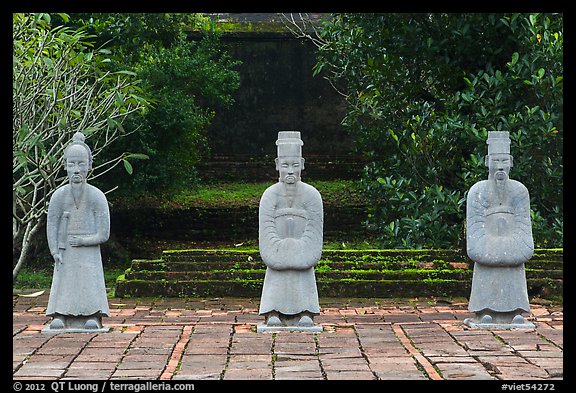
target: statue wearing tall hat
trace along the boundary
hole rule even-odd
[[[471,292],[468,309],[475,313],[475,317],[467,319],[463,322],[472,328],[534,328],[533,324],[526,320],[522,314],[530,311],[524,264],[532,257],[534,249],[531,224],[529,192],[523,184],[509,178],[509,172],[513,164],[513,158],[510,152],[509,132],[499,131],[490,131],[487,138],[488,153],[485,157],[485,164],[489,170],[488,179],[478,182],[471,187],[467,196],[466,225],[467,254],[474,263],[474,267]]]
[[[265,317],[265,323],[258,326],[258,332],[281,330],[320,331],[323,329],[313,323],[313,319],[320,311],[314,268],[321,257],[323,241],[323,205],[320,193],[312,186],[300,180],[305,161],[302,155],[302,141],[298,131],[282,131],[278,133],[276,167],[279,172],[279,182],[266,189],[261,198],[259,209],[259,247],[261,256],[267,267],[262,292],[259,313]]]
[[[109,311],[100,249],[100,245],[108,240],[110,231],[110,214],[107,200],[103,192],[85,181],[92,166],[92,154],[90,148],[86,145],[84,135],[78,131],[64,152],[64,165],[70,182],[55,190],[49,202],[47,221],[47,239],[49,248],[55,262],[52,283],[46,313],[52,319],[48,327],[42,331],[48,333],[75,332],[104,332],[110,329],[102,326],[102,316],[109,316]]]

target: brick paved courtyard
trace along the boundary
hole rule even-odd
[[[34,298],[13,296],[13,379],[18,380],[38,379],[127,380],[293,380],[537,380],[550,382],[563,379],[563,308],[533,304],[531,319],[538,327],[534,330],[473,330],[463,325],[461,320],[470,316],[465,299],[438,301],[431,299],[409,300],[371,299],[320,299],[323,313],[314,320],[325,328],[321,333],[284,332],[276,333],[256,333],[256,325],[264,320],[257,313],[259,299],[222,298],[214,299],[155,299],[149,298],[109,299],[112,316],[104,319],[104,324],[112,328],[108,333],[48,335],[40,332],[49,320],[44,314],[49,295],[45,294]]]

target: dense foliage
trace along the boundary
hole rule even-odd
[[[370,205],[368,224],[378,232],[386,247],[452,247],[463,245],[466,193],[474,183],[487,177],[487,170],[484,166],[485,144],[488,130],[509,131],[512,139],[511,152],[515,159],[510,178],[520,180],[530,191],[534,237],[537,247],[561,246],[563,233],[563,162],[563,14],[363,14],[338,14],[322,24],[316,72],[325,74],[347,97],[350,109],[343,122],[357,137],[358,148],[371,159],[361,180]]]
[[[125,126],[128,131],[137,130],[115,146],[115,149],[143,153],[151,159],[136,162],[128,169],[131,175],[117,174],[104,180],[109,186],[120,185],[119,194],[163,193],[197,186],[198,181],[195,166],[202,158],[207,156],[206,131],[218,109],[232,105],[232,93],[239,87],[239,74],[233,68],[238,64],[222,48],[210,20],[200,14],[147,13],[123,14],[74,14],[75,23],[83,25],[116,53],[113,66],[130,69],[138,75],[154,106],[143,117],[131,117]]]
[[[94,155],[94,169],[89,175],[90,182],[106,192],[119,187],[119,191],[141,194],[159,190],[166,191],[195,185],[194,168],[205,149],[202,143],[205,131],[214,116],[216,108],[231,105],[231,94],[239,85],[238,73],[232,69],[236,64],[222,49],[209,19],[198,14],[13,14],[13,278],[17,275],[38,242],[34,235],[43,229],[48,200],[53,191],[67,179],[62,170],[62,152],[76,131],[83,131]],[[123,164],[125,171],[114,169],[119,164]],[[140,165],[136,172],[133,166],[136,161]]]
[[[113,155],[105,151],[125,133],[122,124],[128,116],[138,113],[147,106],[147,102],[142,96],[142,91],[133,73],[120,68],[112,70],[108,67],[110,52],[102,47],[93,47],[92,38],[85,30],[58,25],[57,21],[68,21],[68,15],[31,14],[13,13],[13,227],[13,258],[16,262],[14,266],[13,277],[17,276],[28,256],[36,235],[43,226],[49,200],[55,190],[67,180],[63,170],[63,151],[78,130],[84,133],[96,161],[90,175],[94,178],[110,170],[122,162],[129,164],[130,155],[123,152]]]

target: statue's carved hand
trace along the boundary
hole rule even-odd
[[[53,255],[54,260],[56,264],[62,264],[62,257],[60,253],[57,253]]]
[[[82,237],[72,235],[74,236],[70,236],[69,241],[70,245],[74,247],[82,246],[84,245],[84,241]]]

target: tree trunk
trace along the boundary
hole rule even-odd
[[[42,227],[44,216],[35,223],[30,222],[28,223],[25,230],[22,241],[22,246],[20,254],[17,263],[13,269],[13,281],[16,279],[28,256],[28,253],[34,237],[40,228]]]

